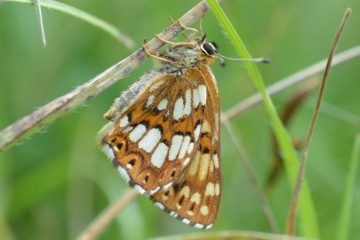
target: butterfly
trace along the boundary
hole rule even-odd
[[[150,54],[144,46],[145,52],[154,58],[157,63],[157,68],[144,75],[117,98],[110,109],[104,116],[109,122],[100,132],[100,145],[124,180],[141,194],[147,196],[161,209],[190,226],[207,229],[213,225],[218,213],[221,194],[221,185],[222,181],[220,159],[220,116],[219,95],[216,81],[209,65],[218,57],[216,44],[205,42],[205,35],[201,38],[193,37],[182,43],[171,43],[168,49],[155,55]]]

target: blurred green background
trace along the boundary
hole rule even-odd
[[[83,107],[62,118],[41,132],[28,138],[0,155],[0,239],[73,239],[107,206],[129,189],[97,146],[96,134],[106,122],[102,117],[117,96],[145,72],[153,67],[152,60],[147,60],[138,69]],[[48,47],[42,48],[34,8],[28,4],[4,3],[0,5],[0,130],[43,105],[82,84],[133,52],[102,31],[80,20],[53,10],[43,9]],[[333,0],[301,1],[269,0],[265,1],[236,0],[223,0],[221,5],[254,57],[265,56],[273,61],[269,65],[258,65],[267,86],[327,57],[334,36],[346,7],[351,7],[353,12],[338,48],[339,52],[360,44],[360,4],[359,0],[337,1]],[[323,239],[335,239],[343,193],[355,136],[359,132],[360,104],[360,60],[356,58],[333,68],[325,96],[325,105],[319,118],[311,145],[306,175],[312,192]],[[176,19],[193,7],[199,1],[183,1],[117,0],[97,1],[77,0],[64,2],[106,20],[134,39],[137,48],[141,48],[144,37],[150,39],[169,25],[168,14]],[[229,230],[245,230],[270,232],[253,188],[227,133],[223,130],[222,137],[223,195],[218,219],[214,227],[206,232]],[[106,230],[99,239],[139,239],[204,231],[191,228],[162,212],[144,197],[140,196],[128,206]],[[232,121],[236,134],[244,143],[261,184],[265,187],[274,157],[271,148],[271,134],[269,121],[263,107],[259,105]],[[220,89],[222,110],[227,109],[256,92],[242,64],[237,62],[227,62],[225,69],[217,62],[212,66]],[[288,178],[284,172],[280,176],[272,192],[267,195],[271,207],[280,229],[284,228],[291,195]],[[210,11],[203,20],[203,27],[209,40],[217,42],[223,55],[236,57],[232,46]],[[295,139],[305,139],[316,96],[316,90],[295,115],[289,130]],[[358,180],[355,188],[349,239],[360,239],[360,185]],[[300,88],[300,84],[272,97],[280,112],[288,99]],[[355,115],[355,124],[338,119],[344,114],[333,106]]]

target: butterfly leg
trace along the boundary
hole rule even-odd
[[[203,21],[203,17],[201,17],[200,20],[200,30],[201,36],[205,36],[205,33],[202,26]]]
[[[175,43],[167,40],[161,37],[157,34],[155,35],[157,39],[161,41],[165,44],[168,44],[172,46],[179,47],[193,47],[197,45],[197,42],[194,41],[184,42]]]
[[[145,54],[149,57],[151,57],[158,60],[166,62],[173,64],[178,64],[178,63],[165,58],[160,57],[149,52],[146,46],[147,40],[146,42],[146,38],[144,38],[143,51],[144,49]]]
[[[168,18],[174,25],[175,23],[179,24],[180,27],[186,30],[192,31],[194,33],[191,35],[198,33],[198,30],[194,28],[187,27],[180,22],[179,20],[175,21],[171,16],[168,16]],[[188,40],[191,38],[186,34],[182,32],[181,34]]]

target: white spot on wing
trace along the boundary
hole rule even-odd
[[[161,100],[157,107],[157,109],[161,111],[165,109],[167,107],[168,101],[167,99],[162,99],[164,100]]]
[[[196,108],[197,108],[200,102],[199,92],[198,89],[193,89],[193,107]]]
[[[130,181],[130,177],[126,170],[120,166],[117,168],[117,169],[120,175],[123,177],[124,181],[128,183]]]
[[[212,173],[214,172],[214,162],[210,160],[209,163],[209,172]]]
[[[137,125],[131,132],[130,131],[129,137],[132,142],[136,142],[137,141],[143,136],[146,131],[146,127],[142,124]]]
[[[153,151],[153,150],[160,140],[161,138],[161,134],[160,130],[156,128],[152,128],[152,129],[148,131],[148,132],[141,141],[140,141],[138,146],[143,149],[147,152],[149,153]]]
[[[187,211],[187,213],[189,216],[193,216],[194,214],[194,212],[192,211]]]
[[[194,142],[190,142],[189,147],[188,145],[187,153],[189,154],[193,151],[194,147]]]
[[[165,144],[161,142],[157,147],[154,152],[151,158],[151,162],[155,167],[160,168],[163,164],[167,155],[168,150],[168,146]]]
[[[197,203],[195,204],[200,204],[201,198],[201,196],[199,192],[195,192],[197,193],[194,193],[191,197],[190,201],[193,202]]]
[[[158,202],[154,202],[156,203],[154,204],[162,210],[166,209],[165,208],[164,205]]]
[[[163,202],[164,202],[168,200],[170,198],[166,195],[164,194],[163,193],[161,197],[162,201]]]
[[[208,182],[207,186],[206,184],[205,196],[214,196],[215,194],[215,187],[214,183],[210,182]]]
[[[177,156],[181,146],[181,144],[183,140],[183,136],[179,135],[174,135],[172,138],[171,145],[169,153],[169,159],[170,161],[175,160],[176,156]]]
[[[154,189],[149,191],[149,194],[152,195],[157,192],[160,188],[160,186],[158,186],[158,187]]]
[[[103,144],[103,148],[102,149],[103,151],[110,160],[113,160],[115,157],[114,153],[110,146],[107,144]]]
[[[174,217],[177,217],[178,215],[176,212],[172,211],[170,211],[169,214],[170,215]]]
[[[219,183],[216,183],[214,188],[214,192],[216,196],[219,196],[220,194],[220,187]]]
[[[190,160],[189,156],[188,158],[185,159],[183,163],[183,166],[187,166],[189,164]]]
[[[134,185],[134,187],[140,194],[144,194],[146,192],[145,189],[144,189],[139,185],[135,184],[137,185]]]
[[[134,128],[130,126],[131,127],[128,127],[122,131],[123,133],[127,133],[133,130]]]
[[[167,190],[171,185],[172,187],[173,182],[174,181],[167,183],[169,184],[164,185],[162,189],[165,190]]]
[[[150,92],[154,91],[155,90],[161,86],[164,82],[164,80],[160,81],[155,84],[150,88]]]
[[[197,151],[195,155],[193,160],[192,161],[189,166],[188,173],[190,175],[195,175],[198,171],[199,166],[200,162],[200,158],[201,154],[200,151]]]
[[[182,218],[182,222],[188,225],[192,222],[188,219],[184,218],[183,220]]]
[[[119,151],[119,149],[116,144],[115,146],[113,146],[114,151],[117,151],[115,152]]]
[[[190,115],[191,111],[191,90],[189,89],[188,88],[185,94],[185,100],[186,98],[185,102],[184,111],[184,115]]]
[[[213,160],[214,166],[215,168],[219,168],[219,159],[217,154],[214,154],[213,156]]]
[[[199,137],[201,128],[201,124],[198,124],[195,129],[194,132],[194,137],[195,141],[197,141]]]
[[[178,159],[182,159],[185,155],[187,151],[188,147],[189,144],[191,139],[190,136],[185,136],[182,144],[181,147],[178,157]]]
[[[202,125],[201,131],[205,133],[210,132],[211,132],[211,127],[208,121],[206,120],[205,119]]]
[[[184,186],[181,190],[179,194],[181,197],[182,195],[186,198],[188,198],[190,193],[190,189],[189,186]]]
[[[147,99],[146,106],[147,107],[149,107],[153,102],[155,98],[155,97],[156,96],[152,95]]]
[[[199,179],[201,180],[205,179],[206,175],[207,176],[209,169],[210,155],[208,154],[203,154],[201,157],[200,163],[201,162],[200,166],[199,175]]]
[[[206,103],[207,92],[206,91],[206,87],[205,85],[201,85],[198,87],[199,91],[200,103],[203,105],[207,104]]]
[[[179,97],[176,101],[174,107],[173,116],[175,120],[179,120],[184,114],[184,101],[182,97]]]
[[[127,115],[126,115],[122,118],[121,118],[119,126],[122,128],[128,125],[129,124],[129,120]]]
[[[200,213],[205,216],[209,214],[209,208],[205,205],[203,205],[200,209]]]
[[[203,229],[205,225],[198,223],[197,223],[193,226],[196,228],[198,228]]]

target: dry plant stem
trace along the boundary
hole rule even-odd
[[[268,87],[267,90],[270,96],[280,92],[285,89],[310,77],[321,72],[324,68],[326,64],[327,60],[324,60],[296,73],[278,81],[274,84]],[[230,121],[237,116],[254,106],[262,102],[261,95],[258,93],[253,95],[242,101],[233,107],[224,112],[224,113]],[[335,66],[339,64],[347,61],[353,58],[360,56],[360,46],[357,46],[338,54],[334,57],[332,62],[332,66]]]
[[[251,165],[249,158],[244,147],[239,139],[235,134],[233,129],[229,121],[223,113],[221,115],[221,122],[227,130],[228,133],[240,156],[240,158],[251,183],[256,193],[266,219],[270,228],[273,233],[279,233],[279,229],[273,214],[270,207],[268,203],[265,195],[256,176],[255,172]]]
[[[284,235],[276,234],[272,234],[260,232],[250,231],[215,231],[217,232],[205,233],[206,234],[198,233],[194,233],[178,235],[167,236],[163,237],[152,238],[149,240],[310,240],[300,237],[292,237]]]
[[[39,131],[44,127],[48,125],[60,117],[73,110],[79,107],[111,86],[119,80],[125,77],[143,62],[147,57],[142,48],[141,48],[118,63],[114,65],[86,83],[65,95],[56,99],[49,103],[41,107],[32,113],[18,120],[0,132],[0,152],[4,150],[25,137]],[[202,1],[178,20],[185,26],[189,26],[204,15],[208,10],[209,8],[205,1]],[[159,34],[164,40],[171,40],[184,29],[176,22]],[[147,43],[146,47],[150,52],[154,52],[164,45],[164,43],[155,38]]]
[[[118,200],[103,211],[100,216],[99,216],[81,233],[77,239],[80,240],[86,240],[95,239],[111,221],[116,218],[120,211],[126,207],[138,194],[137,190],[133,189],[132,189],[127,192],[120,198]]]
[[[301,161],[298,175],[295,187],[295,190],[293,194],[286,228],[285,232],[289,235],[294,236],[295,232],[296,219],[296,215],[299,198],[304,177],[307,160],[308,153],[311,140],[314,130],[316,122],[320,107],[323,97],[326,86],[330,73],[333,57],[344,28],[351,13],[351,9],[349,7],[345,12],[345,13],[332,45],[329,55],[327,64],[325,70],[316,104],[309,128],[306,140],[304,146],[303,155]]]
[[[284,109],[283,110],[280,115],[281,119],[285,126],[289,125],[290,122],[293,117],[300,107],[309,96],[312,91],[319,86],[320,82],[320,78],[314,78],[309,81],[300,87],[289,100],[286,104]]]
[[[309,97],[310,93],[318,86],[320,82],[318,78],[314,78],[306,84],[299,89],[287,102],[285,106],[280,115],[281,120],[286,128],[289,124],[289,123],[305,100]],[[267,181],[266,188],[269,192],[273,187],[280,174],[284,167],[283,159],[280,153],[279,147],[274,133],[272,133],[271,140],[272,150],[274,158],[273,159],[273,166]],[[293,140],[294,145],[295,149],[299,150],[300,144]]]

